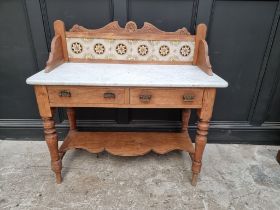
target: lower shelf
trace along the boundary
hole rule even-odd
[[[70,131],[60,148],[60,152],[64,152],[70,149],[79,148],[84,149],[90,152],[97,153],[104,151],[104,150],[114,155],[125,156],[134,156],[143,155],[152,151],[159,154],[164,154],[171,151],[176,150],[182,150],[190,153],[194,153],[194,148],[190,138],[188,134],[184,132],[184,133],[156,132],[86,132]]]

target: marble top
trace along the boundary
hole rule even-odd
[[[191,65],[159,65],[137,64],[116,64],[94,63],[64,63],[47,74],[43,70],[30,77],[26,80],[27,84],[34,85],[67,85],[90,86],[119,86],[150,87],[215,87],[220,88],[229,86],[227,82],[215,74],[210,76],[203,72],[199,67]]]

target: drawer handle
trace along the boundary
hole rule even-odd
[[[103,96],[105,99],[115,99],[116,97],[115,93],[107,92],[109,93],[104,93]]]
[[[145,103],[150,102],[150,101],[152,97],[152,95],[140,95],[139,97],[140,101]]]
[[[67,90],[63,90],[59,92],[59,96],[62,97],[71,97],[71,92]]]
[[[183,101],[185,102],[194,100],[195,96],[193,95],[183,95]]]

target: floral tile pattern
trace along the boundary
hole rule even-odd
[[[99,55],[102,54],[104,54],[105,50],[105,46],[103,45],[104,44],[98,43],[94,45],[94,52]]]
[[[97,60],[99,59],[122,60],[149,61],[177,61],[190,62],[193,60],[194,48],[194,41],[172,41],[140,40],[126,40],[106,39],[84,38],[66,38],[69,58],[89,59],[93,59]]]
[[[71,49],[73,53],[78,54],[82,53],[83,49],[82,45],[78,42],[75,42],[71,44]]]

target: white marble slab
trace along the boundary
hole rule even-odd
[[[155,87],[220,87],[220,88],[229,86],[227,82],[215,74],[211,77],[205,73],[196,66],[188,65],[159,65],[137,64],[115,64],[93,63],[64,63],[49,73],[45,73],[44,70],[37,73],[26,80],[27,84],[36,85],[68,85],[91,86],[114,86]]]

